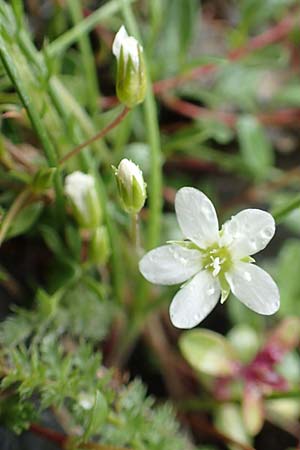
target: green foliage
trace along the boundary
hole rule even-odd
[[[32,204],[25,207],[18,215],[16,219],[11,226],[8,231],[7,236],[9,238],[15,237],[21,234],[23,234],[29,231],[37,221],[43,209],[43,202],[37,202]]]
[[[299,303],[300,295],[300,281],[298,276],[300,268],[300,242],[294,238],[285,242],[279,254],[277,265],[277,274],[276,278],[281,292],[282,306],[280,313],[283,316],[290,315],[294,315],[298,316],[300,312],[300,307]]]
[[[189,448],[187,440],[179,434],[178,425],[174,418],[174,414],[170,406],[155,406],[154,398],[146,397],[146,390],[140,381],[135,381],[126,386],[119,385],[114,378],[113,372],[101,367],[100,353],[95,353],[93,347],[87,344],[78,344],[70,342],[71,350],[67,355],[62,344],[58,342],[55,333],[49,333],[40,340],[39,345],[34,343],[27,349],[22,345],[9,350],[3,348],[2,358],[6,360],[10,373],[3,377],[1,386],[3,390],[15,385],[18,396],[9,399],[6,403],[0,404],[1,411],[8,412],[4,423],[16,432],[20,432],[29,426],[30,422],[37,417],[46,407],[53,406],[59,408],[64,406],[82,432],[81,439],[85,441],[94,436],[101,436],[100,442],[113,445],[128,446],[138,450],[144,448],[155,450],[161,450]],[[38,396],[39,409],[33,415],[34,407],[30,401],[33,395]]]
[[[272,148],[266,136],[265,136],[263,128],[255,118],[250,116],[245,116],[240,118],[237,124],[237,131],[240,144],[240,147],[243,157],[253,176],[257,177],[259,179],[267,176],[274,162],[274,157]]]
[[[183,354],[187,361],[198,371],[209,375],[218,376],[223,376],[230,375],[234,369],[234,365],[236,358],[235,352],[227,340],[220,335],[209,330],[202,329],[185,332],[181,337],[180,342],[180,347]]]
[[[0,424],[18,434],[27,429],[32,422],[41,421],[45,410],[53,410],[60,422],[61,412],[72,435],[70,441],[74,448],[91,442],[136,450],[187,450],[196,448],[179,428],[173,408],[162,400],[159,406],[139,379],[128,383],[126,362],[141,335],[147,360],[152,362],[177,405],[194,393],[180,353],[168,349],[176,340],[160,310],[167,308],[176,288],[150,287],[138,273],[138,260],[145,250],[167,239],[181,239],[173,208],[174,192],[183,185],[196,186],[215,199],[225,219],[246,206],[271,210],[280,228],[270,252],[268,264],[281,291],[281,308],[276,318],[259,316],[237,301],[229,301],[214,313],[209,324],[216,332],[200,329],[181,333],[178,343],[182,354],[201,380],[198,401],[205,413],[209,412],[222,432],[245,444],[249,442],[240,407],[241,383],[238,378],[231,398],[220,405],[214,397],[213,378],[231,374],[235,358],[246,365],[254,357],[268,328],[280,317],[299,316],[300,282],[299,174],[293,169],[299,162],[297,125],[299,117],[300,92],[297,76],[297,52],[300,36],[298,28],[288,25],[291,17],[298,23],[299,7],[297,0],[242,0],[230,2],[205,2],[203,12],[198,0],[107,1],[95,11],[91,2],[74,1],[60,2],[44,10],[38,2],[0,1],[0,107],[1,125],[0,148],[0,223],[1,243],[10,239],[1,249],[2,264],[0,276],[1,292],[8,293],[18,305],[0,325],[1,384],[0,389]],[[142,43],[149,88],[143,107],[135,109],[114,129],[62,165],[58,162],[64,155],[111,123],[120,111],[110,96],[115,90],[115,62],[109,46],[112,36],[122,23]],[[111,165],[117,166],[124,156],[140,164],[148,189],[148,198],[140,216],[140,234],[130,229],[130,218],[121,211]],[[96,233],[76,224],[63,190],[65,176],[75,171],[87,172],[95,178],[97,205],[103,209]],[[294,398],[273,398],[264,403],[273,422],[290,430],[300,415]],[[276,369],[290,382],[291,391],[271,393],[299,398],[299,356],[296,350],[287,355]],[[133,358],[134,371],[144,371],[144,359]],[[16,212],[14,202],[25,190],[27,196]],[[149,336],[152,322],[162,326]],[[288,32],[279,24],[286,16]],[[229,331],[226,338],[219,333]]]
[[[19,434],[30,426],[31,423],[37,420],[37,413],[35,407],[31,402],[23,401],[16,395],[5,398],[0,401],[0,421],[3,425],[9,429],[11,429],[14,433]]]

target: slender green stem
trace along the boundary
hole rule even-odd
[[[83,35],[88,33],[98,24],[106,20],[111,16],[113,16],[121,7],[119,0],[112,0],[108,2],[68,31],[63,34],[54,41],[48,45],[47,49],[49,56],[54,57],[59,55],[62,53],[79,39]],[[136,0],[125,0],[130,3]]]
[[[98,109],[99,92],[98,87],[96,68],[93,54],[88,36],[84,34],[77,38],[81,54],[83,71],[86,81],[86,93],[89,110],[92,116],[94,116]],[[83,19],[81,1],[77,0],[68,0],[68,5],[73,21],[75,25],[82,23]]]
[[[131,217],[131,235],[132,241],[136,251],[136,254],[139,258],[141,255],[141,247],[140,236],[139,219],[139,215],[137,214],[132,214]]]
[[[148,87],[147,94],[145,99],[144,108],[146,127],[148,131],[148,138],[151,151],[151,173],[150,182],[148,183],[149,189],[149,208],[150,212],[147,241],[147,247],[151,248],[159,243],[162,202],[162,172],[161,168],[162,164],[160,139],[160,135],[155,100],[151,85],[150,74],[146,60],[145,62],[148,81]],[[141,39],[136,20],[131,10],[130,4],[125,0],[120,0],[122,6],[122,10],[129,30],[131,34],[135,35],[137,39],[141,42]]]
[[[299,195],[284,205],[280,207],[279,207],[272,212],[272,214],[276,222],[280,222],[286,216],[295,209],[299,208],[300,206],[300,197]]]
[[[89,139],[76,147],[65,155],[60,159],[59,164],[61,166],[67,161],[71,158],[78,154],[81,150],[94,142],[102,138],[110,131],[118,125],[127,115],[130,111],[126,106],[119,115],[108,125],[105,128]]]
[[[30,190],[26,189],[22,191],[21,191],[17,197],[15,199],[10,208],[5,216],[0,229],[0,246],[1,246],[13,221],[24,206],[29,198],[30,194]]]

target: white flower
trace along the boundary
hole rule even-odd
[[[123,51],[124,63],[126,65],[128,61],[129,57],[130,57],[134,66],[136,70],[138,70],[139,62],[139,52],[142,52],[143,50],[138,41],[133,37],[129,36],[124,26],[122,26],[117,33],[113,42],[112,51],[115,56],[119,60],[121,52],[121,47]]]
[[[273,217],[267,212],[257,209],[247,209],[240,212],[225,223],[219,232],[218,221],[215,209],[212,203],[202,192],[190,187],[184,187],[177,192],[175,203],[176,214],[182,233],[186,240],[173,242],[155,249],[146,254],[140,262],[139,267],[142,274],[149,282],[165,285],[185,283],[173,298],[170,308],[170,317],[173,324],[179,328],[192,328],[201,322],[213,309],[221,296],[221,302],[225,301],[231,291],[237,298],[249,308],[258,313],[268,315],[275,313],[279,309],[280,300],[277,286],[269,274],[254,264],[251,256],[264,248],[275,234],[275,223]]]
[[[90,228],[96,227],[100,223],[101,215],[101,209],[95,185],[95,181],[93,176],[79,171],[75,171],[66,177],[65,182],[65,194],[70,198],[74,214],[80,226]]]

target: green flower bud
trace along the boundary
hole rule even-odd
[[[116,35],[114,40],[112,50],[117,59],[117,75],[116,90],[119,100],[128,107],[132,108],[143,101],[145,97],[147,84],[145,66],[143,55],[143,48],[135,38],[128,35],[124,26],[122,26]]]
[[[131,161],[127,159],[122,159],[117,169],[115,169],[115,173],[119,194],[123,207],[125,211],[132,214],[137,213],[141,210],[144,205],[146,197],[146,185],[144,181],[142,172],[136,164]]]
[[[76,171],[66,177],[65,184],[65,192],[68,197],[69,198],[73,213],[80,227],[89,229],[98,227],[101,222],[101,218],[102,214],[99,200],[93,176],[77,171]]]
[[[110,250],[109,239],[106,227],[102,226],[94,230],[94,231],[89,244],[89,260],[94,263],[104,265],[107,261],[110,254]]]

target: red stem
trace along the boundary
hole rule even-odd
[[[172,96],[165,96],[161,98],[165,104],[172,110],[188,118],[195,119],[202,117],[215,119],[223,123],[233,129],[239,116],[235,113],[222,111],[214,111],[207,108],[198,106],[194,104]],[[294,124],[298,126],[298,122],[300,117],[300,108],[285,108],[277,111],[264,113],[258,113],[256,117],[262,123],[266,125],[288,126],[289,125]]]
[[[60,446],[62,449],[67,440],[67,436],[63,434],[47,428],[40,426],[39,424],[33,423],[30,427],[30,431],[31,431],[36,434],[41,436],[50,441],[54,442]]]
[[[108,125],[105,128],[89,139],[76,147],[65,155],[60,159],[59,164],[60,166],[64,164],[67,160],[78,154],[82,149],[96,141],[102,138],[110,131],[118,125],[126,116],[129,112],[131,110],[127,107],[125,107],[119,115]]]
[[[299,17],[294,15],[286,17],[273,27],[267,30],[261,34],[249,40],[247,44],[229,52],[227,55],[227,59],[231,61],[236,61],[246,56],[254,51],[261,49],[269,45],[280,41],[286,37],[292,30],[299,20]],[[206,75],[216,70],[218,66],[214,63],[210,63],[193,69],[183,75],[175,76],[171,78],[159,81],[154,84],[154,92],[157,94],[162,94],[169,89],[174,88],[182,84],[187,80],[200,77],[201,76]]]

